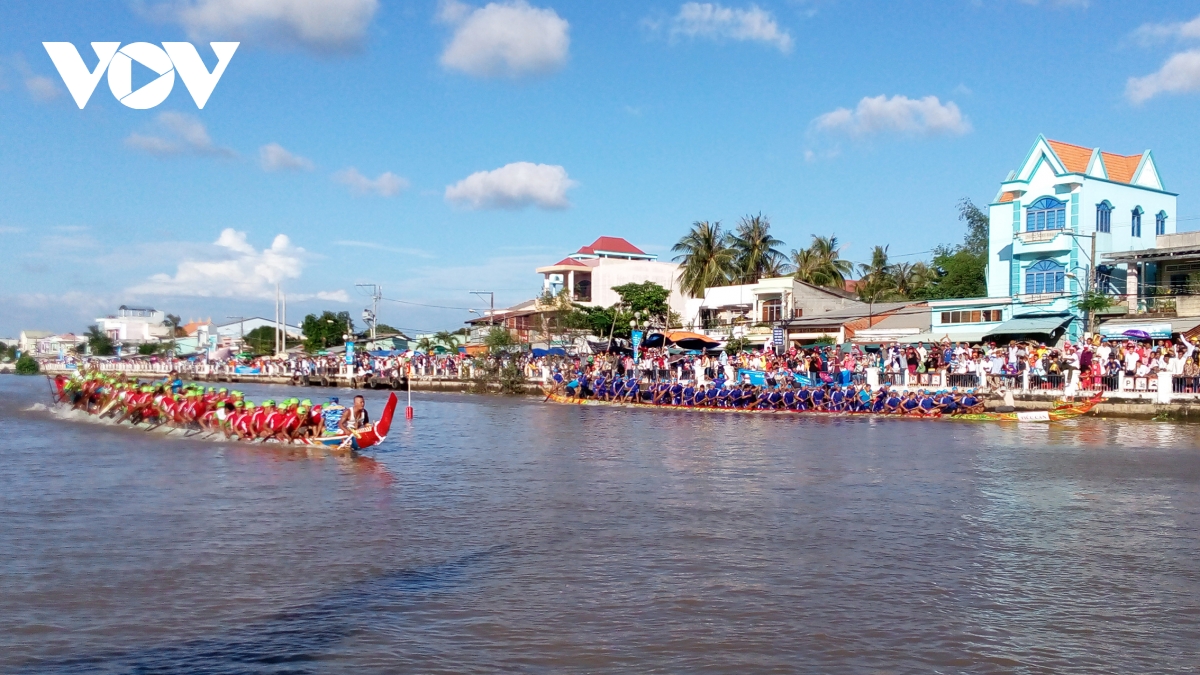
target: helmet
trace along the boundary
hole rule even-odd
[[[299,402],[299,403],[301,407],[310,408],[312,407],[312,403],[310,399],[304,399]]]
[[[274,407],[275,405],[275,401],[270,399],[263,401],[262,406],[265,407]]]
[[[223,387],[217,390],[217,393],[221,394],[225,394],[228,393],[228,389]]]

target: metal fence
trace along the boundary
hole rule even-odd
[[[1029,388],[1032,390],[1061,390],[1065,388],[1066,380],[1064,374],[1048,374],[1044,375],[1036,374],[1029,375]]]
[[[1200,377],[1189,377],[1176,375],[1172,377],[1173,393],[1187,393],[1191,394],[1200,393]]]
[[[979,376],[975,373],[952,373],[947,375],[947,383],[949,387],[966,388],[975,388],[979,386]]]
[[[1120,376],[1115,374],[1103,376],[1081,375],[1079,381],[1079,390],[1083,391],[1100,392],[1119,391],[1119,380]]]

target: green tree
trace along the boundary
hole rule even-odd
[[[835,234],[825,238],[812,234],[812,242],[808,248],[793,250],[791,254],[791,262],[794,268],[794,275],[799,280],[813,285],[841,290],[845,288],[845,280],[852,275],[854,267],[852,262],[841,258],[839,242]]]
[[[158,353],[164,349],[164,345],[160,343],[144,343],[138,346],[138,353],[141,355],[153,355]]]
[[[484,340],[484,344],[492,351],[518,345],[517,341],[507,329],[499,326],[495,326],[489,331]]]
[[[621,297],[621,307],[628,313],[639,312],[650,315],[652,321],[662,324],[667,323],[669,310],[668,300],[670,295],[669,290],[654,282],[647,281],[642,283],[630,283],[611,288]]]
[[[109,356],[114,354],[114,345],[112,339],[95,325],[88,326],[86,335],[91,354],[97,356]]]
[[[343,336],[348,330],[353,334],[353,323],[348,312],[335,313],[327,310],[318,315],[312,314],[307,315],[301,325],[305,338],[304,344],[306,351],[311,353],[344,344]]]
[[[37,375],[40,371],[40,367],[37,361],[28,354],[23,354],[18,359],[16,363],[15,370],[16,374],[21,375]]]
[[[889,259],[888,246],[877,246],[872,249],[871,262],[858,265],[860,276],[856,289],[857,294],[862,302],[879,302],[892,300],[898,297],[895,280],[892,274],[892,265]]]
[[[381,336],[398,334],[402,334],[402,331],[387,324],[380,323],[376,325],[376,335]]]
[[[719,222],[695,221],[691,230],[673,246],[672,251],[678,254],[673,260],[681,263],[680,290],[695,298],[703,298],[706,288],[728,285],[733,274],[734,252],[729,245],[729,236],[723,232]]]
[[[783,269],[787,262],[787,257],[777,248],[785,243],[771,235],[769,218],[759,215],[742,217],[735,232],[729,238],[729,246],[734,252],[733,269],[734,283],[752,284]]]
[[[255,355],[261,355],[272,354],[275,348],[275,343],[276,335],[274,326],[260,326],[245,334],[244,343],[244,349]]]

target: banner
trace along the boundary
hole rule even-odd
[[[1169,340],[1172,336],[1172,327],[1170,323],[1136,324],[1121,323],[1114,325],[1109,324],[1101,325],[1096,331],[1104,340],[1124,340],[1128,339],[1155,340]]]

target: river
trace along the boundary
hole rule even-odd
[[[368,458],[353,460],[289,449],[205,443],[58,419],[29,407],[49,396],[45,379],[0,377],[0,671],[16,673],[602,673],[1196,673],[1200,666],[1200,426],[1091,418],[1061,425],[703,415],[542,405],[537,399],[421,394],[413,423],[398,420],[388,441]],[[251,397],[282,397],[285,388],[250,387]],[[368,404],[378,412],[384,395],[371,393]]]

